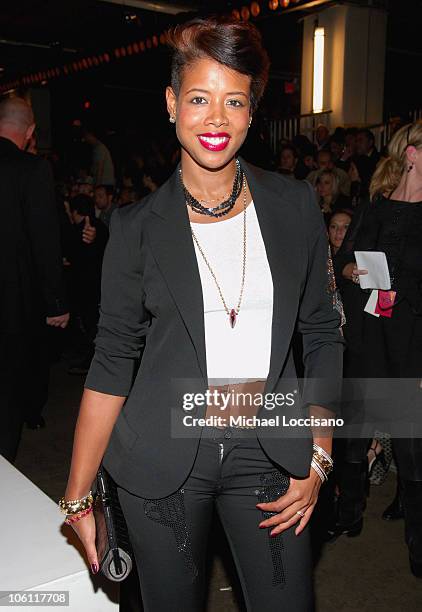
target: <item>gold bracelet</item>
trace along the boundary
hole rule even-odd
[[[89,494],[80,499],[66,501],[63,496],[58,502],[61,512],[67,515],[74,515],[85,510],[86,510],[92,506],[94,502],[94,499],[92,495],[92,491],[90,491]]]

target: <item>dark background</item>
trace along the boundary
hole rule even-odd
[[[193,10],[176,15],[157,12],[94,0],[15,0],[2,2],[0,20],[0,88],[19,78],[105,52],[109,53],[110,61],[97,67],[50,79],[42,86],[39,82],[35,87],[48,87],[50,92],[54,145],[59,145],[68,138],[74,119],[96,123],[112,133],[117,132],[124,138],[148,139],[162,132],[166,136],[167,115],[164,102],[164,90],[169,78],[169,51],[164,45],[116,60],[114,49],[157,35],[176,23],[197,15],[230,13],[233,8],[240,8],[247,3],[218,1],[210,2],[188,0],[160,1],[171,9],[180,4]],[[300,84],[302,19],[311,9],[304,8],[306,0],[291,0],[289,9],[269,10],[267,0],[260,2],[261,12],[253,21],[261,31],[271,59],[270,83],[260,111],[266,118],[300,113]],[[422,18],[422,0],[373,0],[372,5],[385,7],[389,13],[387,39],[384,113],[385,119],[421,106],[421,80],[422,40],[420,33]],[[360,4],[368,4],[363,0],[356,0]]]

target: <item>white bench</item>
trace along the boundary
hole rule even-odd
[[[118,585],[114,584],[102,577],[92,576],[88,569],[82,546],[71,527],[63,524],[64,516],[59,512],[58,505],[0,455],[0,591],[69,591],[69,605],[65,607],[60,606],[26,605],[22,607],[15,605],[5,605],[5,596],[0,594],[0,610],[34,612],[60,610],[67,612],[118,612]]]

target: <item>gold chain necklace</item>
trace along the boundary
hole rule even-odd
[[[247,198],[246,179],[244,176],[243,181],[244,202],[243,211],[243,252],[242,275],[240,293],[238,302],[236,308],[229,309],[224,298],[221,288],[214,272],[191,226],[191,231],[193,239],[214,281],[216,286],[225,310],[229,318],[229,322],[232,328],[234,328],[239,313],[244,290],[246,267],[246,254],[247,250],[246,233],[246,202]]]
[[[230,196],[230,192],[225,193],[225,194],[214,199],[210,199],[208,200],[201,198],[197,197],[198,201],[201,203],[208,203],[221,202],[228,198]]]

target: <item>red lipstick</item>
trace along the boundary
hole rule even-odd
[[[201,145],[207,150],[216,152],[224,150],[228,145],[231,137],[228,133],[222,132],[220,133],[207,133],[199,134],[197,137]]]

